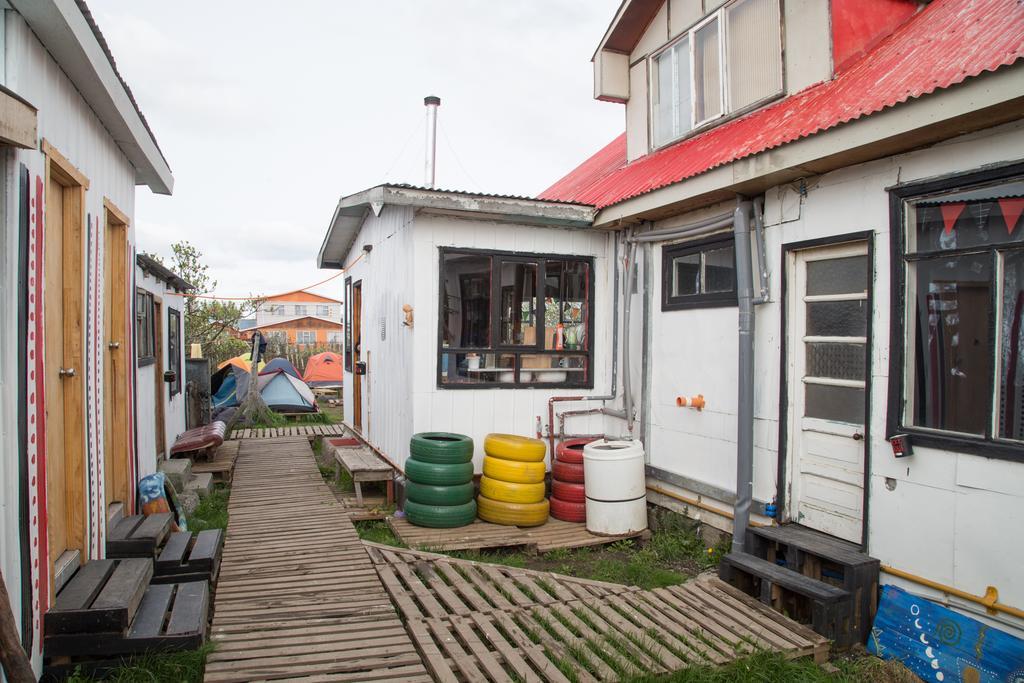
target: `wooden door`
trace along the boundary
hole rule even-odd
[[[127,311],[129,296],[127,236],[127,223],[109,208],[106,212],[106,229],[104,279],[104,461],[105,488],[107,505],[117,500],[128,505],[133,484],[130,480],[128,416],[129,374]]]
[[[163,354],[163,323],[162,319],[163,311],[162,304],[154,299],[153,309],[154,357],[155,415],[155,428],[156,450],[157,459],[160,460],[165,455],[165,403],[168,389],[163,376],[164,371]]]
[[[362,431],[362,385],[363,377],[359,372],[357,364],[361,362],[362,357],[361,342],[361,281],[353,283],[352,302],[352,318],[353,356],[354,360],[353,367],[353,426],[358,431]]]
[[[788,332],[792,345],[788,363],[791,413],[788,442],[790,446],[788,519],[857,544],[862,541],[864,500],[866,393],[868,385],[871,268],[866,241],[795,252],[787,304]]]
[[[86,526],[87,509],[85,463],[86,458],[84,414],[83,259],[84,189],[72,174],[51,159],[48,164],[46,185],[43,270],[44,284],[44,366],[47,510],[48,548],[51,567],[59,564],[63,553],[79,551],[83,562],[87,559]]]

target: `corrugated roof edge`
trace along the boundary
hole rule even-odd
[[[75,0],[78,7],[110,64],[111,68],[121,84],[141,121],[165,163],[170,168],[169,163],[156,138],[131,89],[119,71],[110,48],[91,12],[84,0]]]
[[[141,253],[136,255],[136,264],[146,273],[151,274],[155,277],[183,292],[192,289],[196,288],[192,285],[164,265],[156,259],[144,253]]]
[[[514,195],[495,193],[490,193],[455,189],[433,188],[405,183],[382,183],[381,187],[422,191],[450,194],[457,194],[477,197],[528,201],[572,205],[586,207],[593,207],[594,205],[576,201],[568,200],[548,199],[538,195],[534,197],[522,195]]]

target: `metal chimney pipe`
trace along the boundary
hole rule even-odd
[[[437,111],[441,102],[440,98],[436,96],[428,96],[424,98],[424,102],[427,112],[426,139],[425,185],[430,188],[435,188]]]

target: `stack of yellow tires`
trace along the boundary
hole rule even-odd
[[[410,442],[410,457],[405,464],[406,484],[404,513],[409,522],[416,525],[433,528],[450,528],[464,526],[473,522],[477,514],[477,504],[474,498],[473,474],[474,470],[472,460],[474,448],[472,439],[464,435],[441,432],[426,432],[413,435]]]
[[[528,527],[546,524],[549,513],[549,504],[545,497],[545,444],[541,440],[513,435],[501,434],[489,434],[484,443],[485,454],[477,507],[480,519],[497,524]]]

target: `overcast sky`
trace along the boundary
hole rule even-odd
[[[441,96],[438,143],[438,187],[534,196],[624,129],[623,106],[593,100],[590,57],[620,0],[372,0],[225,1],[89,0],[89,5],[174,172],[174,196],[159,196],[140,186],[135,215],[140,249],[168,255],[172,241],[189,240],[203,251],[223,295],[270,294],[306,286],[335,272],[316,270],[315,257],[338,198],[386,181],[424,184],[424,95]],[[340,279],[320,291],[338,297]]]

